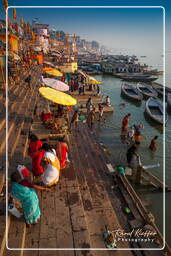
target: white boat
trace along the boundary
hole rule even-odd
[[[146,97],[157,97],[158,95],[157,91],[154,89],[153,88],[153,87],[147,84],[143,83],[138,83],[137,85],[137,89]]]
[[[165,115],[165,121],[164,118],[164,108],[163,104],[160,103],[160,102],[153,98],[149,98],[146,103],[146,111],[147,113],[152,119],[161,124],[165,124],[166,123],[168,118],[166,112]]]

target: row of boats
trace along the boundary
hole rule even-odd
[[[133,100],[140,101],[141,101],[148,98],[148,100],[146,102],[146,109],[145,107],[146,112],[152,119],[161,124],[165,124],[166,123],[168,118],[167,115],[164,110],[164,105],[157,100],[156,97],[158,96],[162,96],[163,98],[163,94],[164,92],[162,87],[156,87],[156,89],[149,85],[144,83],[137,83],[136,87],[132,85],[127,83],[123,83],[121,89],[122,94]],[[167,92],[167,108],[171,110],[171,93],[169,92]]]

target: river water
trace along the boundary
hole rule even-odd
[[[110,75],[98,75],[93,77],[104,83],[101,87],[103,95],[110,95],[111,103],[114,107],[114,112],[107,115],[106,124],[101,126],[100,130],[98,132],[99,139],[105,144],[112,153],[116,152],[116,148],[114,148],[114,132],[115,134],[115,139],[118,133],[118,141],[120,138],[120,131],[122,119],[127,113],[131,113],[130,125],[141,123],[143,123],[145,127],[143,131],[143,136],[139,151],[143,165],[148,165],[160,163],[160,167],[148,170],[150,171],[162,180],[163,180],[163,146],[164,138],[162,129],[161,125],[156,124],[147,117],[144,112],[145,108],[145,100],[142,101],[141,105],[134,104],[133,102],[129,101],[121,96],[121,86],[122,82],[121,80]],[[136,187],[136,190],[142,199],[146,201],[149,204],[148,209],[154,214],[156,222],[162,233],[163,231],[163,192],[153,192],[147,189],[143,190],[139,187]],[[171,153],[171,115],[168,115],[168,121],[166,127],[166,134],[165,138],[166,146],[165,150],[166,172],[166,184],[171,188],[171,161],[170,157]],[[148,148],[149,144],[151,140],[155,135],[159,135],[157,143],[158,147],[157,152],[151,152]],[[171,245],[171,225],[166,225],[166,241]],[[169,216],[171,216],[171,207],[166,207],[166,220],[169,221]],[[166,192],[166,206],[168,206],[170,200],[171,192]],[[118,104],[125,103],[125,107],[121,108]],[[159,82],[160,82],[164,79],[160,77]]]

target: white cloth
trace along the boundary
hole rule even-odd
[[[45,152],[43,159],[48,162],[48,163],[45,168],[45,171],[42,176],[42,180],[45,185],[49,185],[56,180],[56,183],[59,179],[59,171],[56,166],[57,164],[57,158],[55,149],[51,149],[53,150],[53,153],[49,152]]]

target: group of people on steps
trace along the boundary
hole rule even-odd
[[[36,191],[37,190],[51,191],[51,187],[57,184],[60,177],[60,173],[62,169],[66,168],[68,160],[68,146],[66,142],[63,137],[58,139],[57,143],[56,148],[52,147],[49,143],[44,143],[34,134],[30,134],[29,137],[28,155],[29,155],[32,161],[32,171],[30,171],[24,166],[18,164],[16,171],[11,174],[11,196],[10,201],[12,201],[20,212],[22,209],[25,220],[27,226],[37,223],[40,217],[41,213],[39,205],[39,200]]]

